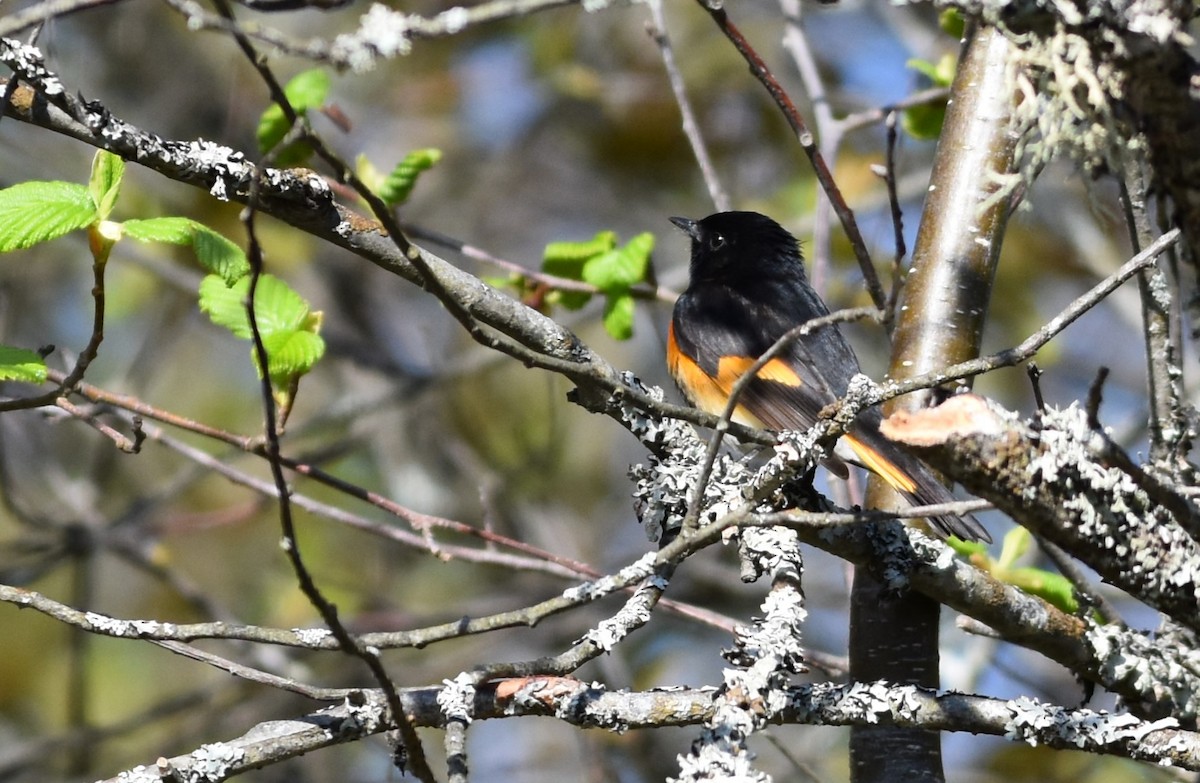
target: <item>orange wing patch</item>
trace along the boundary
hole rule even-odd
[[[803,382],[796,372],[785,362],[777,358],[772,358],[755,374],[758,379],[775,382],[792,387],[802,386]],[[756,358],[737,356],[727,356],[721,358],[718,365],[718,381],[729,388],[756,363]]]
[[[916,481],[874,449],[858,440],[851,434],[847,434],[842,437],[842,442],[849,446],[858,458],[867,469],[881,477],[885,482],[898,491],[911,493],[915,491],[917,487]]]
[[[711,377],[690,357],[679,348],[672,323],[667,334],[667,362],[669,371],[692,405],[710,414],[719,416],[724,412],[730,390],[737,377],[730,379],[720,369],[717,378]],[[764,429],[763,423],[747,411],[744,406],[738,404],[733,413],[732,420],[743,425],[759,429]],[[754,361],[750,359],[742,369],[748,368]],[[728,358],[722,360],[720,366],[724,368]]]

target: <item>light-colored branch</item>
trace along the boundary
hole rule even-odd
[[[870,682],[845,684],[817,684],[795,687],[784,691],[785,705],[774,717],[775,722],[817,725],[886,725],[942,731],[958,731],[1002,737],[1017,742],[1130,758],[1193,770],[1200,770],[1200,734],[1178,728],[1175,720],[1143,721],[1128,714],[1066,708],[1026,698],[1010,700]],[[598,685],[565,678],[537,677],[492,682],[475,691],[473,719],[549,715],[577,726],[619,731],[642,728],[696,725],[713,717],[719,699],[711,689],[693,689],[611,692]],[[189,754],[161,759],[153,766],[136,767],[103,783],[149,782],[169,778],[185,779],[203,769],[204,779],[215,783],[245,772],[330,746],[354,741],[391,729],[381,696],[375,692],[358,692],[342,704],[297,718],[260,724],[239,738],[205,745]],[[418,726],[444,727],[446,718],[438,699],[443,688],[420,688],[401,691],[405,710]]]

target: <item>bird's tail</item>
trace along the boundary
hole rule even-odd
[[[877,475],[914,505],[931,505],[952,502],[956,499],[950,491],[924,463],[883,440],[881,434],[871,438],[864,430],[843,436],[842,440],[854,453],[861,465]],[[928,518],[930,529],[943,538],[954,536],[965,541],[991,542],[990,533],[972,516],[968,514],[959,516],[939,516]]]

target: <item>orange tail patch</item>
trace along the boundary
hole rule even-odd
[[[912,493],[916,490],[917,485],[914,479],[906,474],[897,466],[870,446],[856,439],[853,435],[847,434],[842,439],[852,450],[866,468],[879,476],[893,488],[899,491]]]

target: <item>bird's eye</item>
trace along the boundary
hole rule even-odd
[[[709,237],[708,240],[709,249],[714,251],[719,250],[725,246],[726,240],[722,234],[713,232]]]

